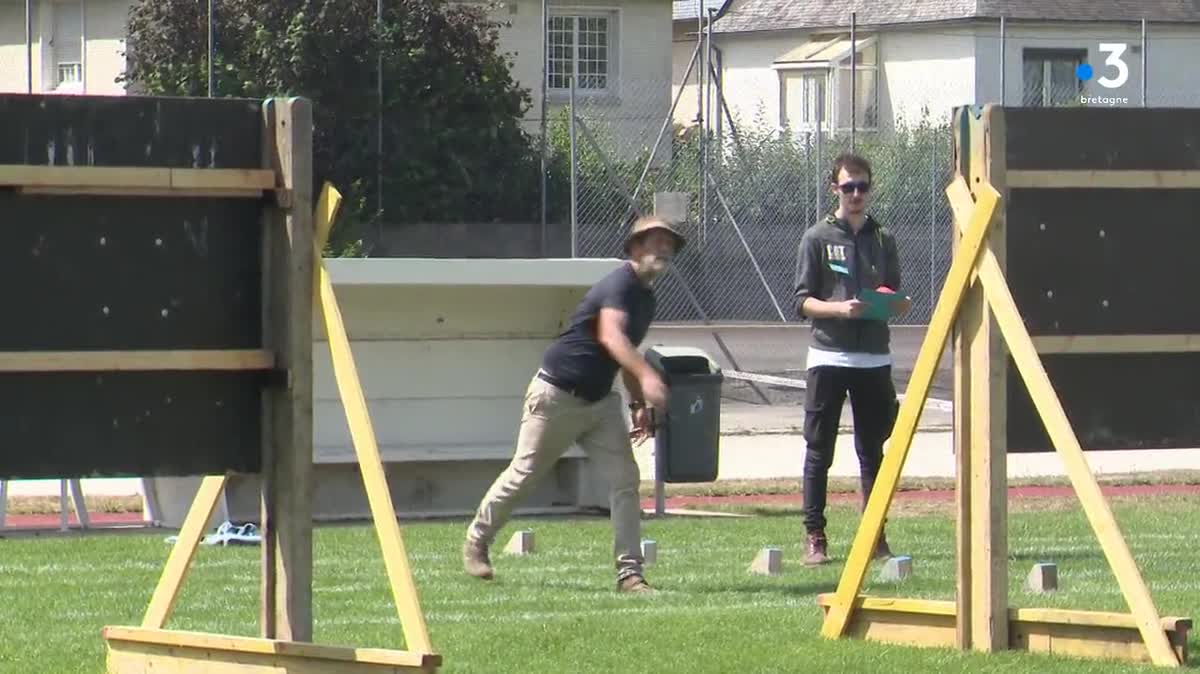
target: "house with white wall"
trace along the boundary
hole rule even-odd
[[[649,137],[648,146],[669,109],[672,60],[670,40],[672,7],[670,0],[555,0],[546,2],[546,63],[541,62],[543,0],[507,0],[493,15],[507,26],[500,31],[502,49],[511,55],[513,75],[520,85],[529,89],[533,103],[526,119],[531,132],[540,129],[543,64],[546,72],[545,91],[550,116],[568,104],[574,80],[576,102],[598,126],[611,126],[625,139]],[[124,71],[125,27],[131,0],[28,0],[32,18],[28,51],[26,44],[26,0],[0,0],[0,92],[23,92],[28,89],[27,57],[32,57],[32,92],[60,92],[122,95],[126,88],[115,80]]]
[[[712,59],[719,66],[720,94],[738,122],[803,132],[848,130],[852,120],[859,131],[885,130],[903,124],[946,121],[953,106],[1002,102],[1008,105],[1143,105],[1143,58],[1145,58],[1145,102],[1151,106],[1200,106],[1200,71],[1182,66],[1200,56],[1200,4],[1175,0],[1062,0],[1054,3],[1041,0],[733,0],[722,4],[711,31]],[[695,75],[686,82],[680,78],[695,42],[696,16],[678,11],[684,3],[675,3],[674,89],[696,87]],[[675,122],[687,124],[695,117],[695,91],[684,91],[693,103],[676,111]],[[1094,75],[1082,79],[1077,67],[1090,64]],[[853,52],[856,96],[852,96],[851,56]],[[1142,19],[1146,22],[1146,53],[1142,51]],[[1118,87],[1108,88],[1099,83],[1121,81]]]

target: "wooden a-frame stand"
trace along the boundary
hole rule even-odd
[[[399,617],[407,651],[314,645],[308,635],[285,638],[253,638],[163,629],[226,481],[226,475],[205,476],[184,522],[140,627],[105,627],[104,634],[108,644],[108,671],[114,673],[162,671],[231,673],[269,671],[282,672],[369,674],[376,672],[437,672],[443,658],[434,652],[418,596],[347,335],[322,252],[342,196],[328,183],[321,193],[314,220],[313,255],[314,284],[313,311],[323,314],[336,381],[341,395]],[[267,605],[281,596],[286,603],[289,597],[271,587],[279,570],[264,559],[264,622],[275,621]],[[302,611],[308,624],[276,625],[272,631],[311,635],[311,611]],[[288,522],[292,530],[311,529],[311,517],[301,522]],[[289,517],[286,508],[274,513],[277,523]],[[290,592],[303,591],[311,598],[311,587],[290,586]]]
[[[894,643],[993,651],[1009,649],[1085,657],[1149,662],[1175,668],[1186,662],[1188,618],[1160,618],[1140,572],[1083,454],[1082,449],[1009,289],[1003,270],[1006,177],[1004,116],[990,105],[983,109],[961,109],[956,113],[958,174],[946,190],[960,239],[915,366],[874,489],[870,495],[836,592],[817,597],[825,615],[821,634],[829,639],[853,636]],[[1021,376],[1050,439],[1064,466],[1130,609],[1130,614],[1056,609],[1008,607],[1006,446],[1002,425],[990,418],[994,409],[1005,404],[1005,345]],[[859,595],[936,369],[957,320],[960,334],[955,336],[955,423],[957,514],[957,601],[879,598]],[[1095,187],[1137,178],[1136,171],[1081,171]],[[1062,187],[1054,182],[1022,180],[1022,187]]]

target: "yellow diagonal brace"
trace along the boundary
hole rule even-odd
[[[871,493],[834,598],[823,625],[822,635],[828,638],[842,638],[848,623],[854,600],[860,590],[892,499],[935,373],[968,286],[968,281],[977,258],[986,240],[1001,198],[1000,193],[987,185],[980,193],[965,236],[948,273],[915,364],[875,485]]]
[[[407,649],[418,653],[433,654],[432,645],[387,482],[383,464],[341,313],[321,251],[342,197],[328,183],[324,188],[318,204],[314,252],[318,303],[315,309],[323,314],[334,374],[344,409],[368,500],[404,636]]]
[[[1181,665],[1167,638],[1153,601],[1117,523],[1089,467],[1080,444],[1048,376],[1034,344],[1025,326],[997,259],[990,250],[985,249],[979,263],[979,275],[986,298],[1014,361],[1028,389],[1031,398],[1055,447],[1063,462],[1080,501],[1112,569],[1154,663],[1158,665],[1177,667]]]

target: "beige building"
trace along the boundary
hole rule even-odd
[[[31,40],[26,43],[26,0],[0,0],[0,92],[69,93],[124,94],[124,86],[116,81],[124,69],[125,21],[130,5],[129,0],[29,0],[28,5],[31,9]],[[30,71],[32,75],[32,88],[28,85]]]

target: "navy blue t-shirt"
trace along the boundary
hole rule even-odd
[[[655,302],[653,291],[638,278],[631,264],[625,263],[607,275],[590,289],[576,308],[567,325],[544,355],[541,367],[553,377],[576,389],[579,394],[590,400],[599,400],[611,391],[620,366],[597,340],[598,316],[602,306],[623,310],[628,315],[624,333],[636,348],[644,339],[654,316]]]

